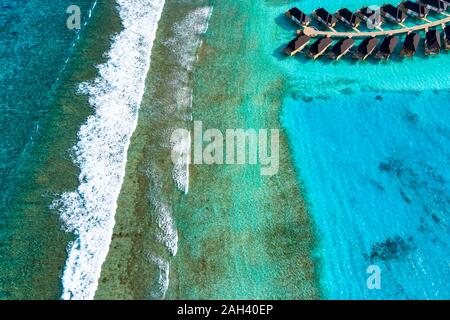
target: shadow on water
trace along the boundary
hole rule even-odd
[[[293,56],[289,56],[284,53],[284,51],[286,47],[286,45],[285,44],[280,46],[273,51],[272,56],[276,58],[278,61],[282,61],[290,59],[294,59],[298,62],[302,63],[303,64],[310,62],[310,59],[306,57],[304,52],[306,52],[307,51],[303,51]]]
[[[292,21],[285,16],[285,14],[279,14],[275,19],[275,23],[280,27],[284,29],[284,30],[293,31],[295,32],[298,28]]]
[[[328,51],[314,61],[307,57],[308,47],[301,52],[292,57],[287,56],[284,51],[286,44],[281,45],[274,50],[272,54],[278,61],[283,61],[287,59],[294,59],[303,64],[311,61],[327,65],[332,63],[336,64],[341,63],[347,63],[351,65],[364,64],[368,63],[369,64],[384,66],[405,62],[411,59],[416,59],[425,60],[437,58],[439,56],[445,54],[449,54],[449,51],[441,50],[440,54],[431,56],[425,56],[424,49],[423,38],[418,48],[416,53],[412,58],[400,57],[400,52],[402,47],[401,42],[397,47],[394,53],[392,53],[389,59],[379,59],[375,58],[378,49],[376,50],[364,61],[353,59],[353,55],[356,49],[350,51],[338,61],[328,58]]]
[[[319,63],[326,65],[335,64],[339,63],[339,61],[335,61],[335,60],[330,58],[326,55],[324,56],[319,58],[316,60],[321,62]]]
[[[311,59],[306,56],[306,54],[308,51],[308,49],[306,47],[304,50],[293,57],[292,58],[301,63],[304,64],[311,62]]]
[[[278,47],[272,52],[272,56],[276,58],[278,61],[282,61],[290,57],[284,53],[285,47],[286,49],[286,44],[283,44]]]
[[[324,65],[344,63],[355,64],[359,61],[352,58],[353,53],[348,53],[346,57],[343,58],[338,61],[336,61],[328,56],[328,52],[319,57],[315,60],[313,60],[306,55],[310,47],[307,47],[300,52],[293,56],[289,56],[284,53],[286,47],[286,43],[278,47],[273,51],[272,56],[276,58],[279,61],[291,60],[295,60],[299,63],[303,64],[310,63],[319,63]],[[378,61],[373,61],[376,62]]]

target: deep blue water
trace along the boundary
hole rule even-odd
[[[401,299],[450,298],[450,122],[450,91],[426,92],[365,92],[349,95],[338,95],[326,100],[318,99],[308,102],[286,99],[282,119],[284,125],[288,130],[298,172],[304,183],[310,208],[319,236],[317,255],[321,262],[321,282],[327,298],[374,299],[397,298]],[[367,269],[371,265],[378,265],[381,270],[381,290],[369,290],[366,285]]]
[[[33,145],[35,136],[40,129],[39,125],[45,117],[49,109],[49,100],[60,73],[69,57],[72,44],[76,38],[76,31],[66,29],[66,8],[73,4],[79,5],[85,16],[91,4],[92,0],[79,0],[75,1],[65,0],[26,0],[5,0],[0,2],[0,55],[1,59],[0,72],[0,131],[2,138],[0,142],[0,179],[2,183],[0,187],[0,205],[6,205],[9,197],[13,196],[16,177],[21,174],[17,171],[21,165],[26,166],[27,156]]]
[[[0,298],[21,297],[44,297],[48,292],[39,292],[39,288],[30,288],[33,267],[40,264],[39,258],[43,251],[41,238],[45,237],[46,231],[40,230],[37,216],[44,222],[54,217],[47,216],[49,212],[41,209],[38,214],[30,208],[46,196],[40,193],[34,198],[24,195],[23,186],[28,184],[38,172],[32,167],[37,161],[36,150],[41,149],[37,142],[45,126],[59,124],[46,122],[55,111],[52,99],[60,77],[71,56],[72,49],[77,37],[77,31],[66,28],[66,8],[71,5],[78,5],[82,13],[82,22],[86,21],[93,0],[2,0],[0,4],[0,184]],[[48,144],[52,142],[41,137],[41,143]],[[30,294],[32,289],[36,289],[34,295]],[[50,262],[45,261],[49,267]]]
[[[414,59],[400,60],[395,53],[390,61],[378,62],[371,58],[363,62],[355,62],[347,57],[336,63],[324,58],[311,62],[300,55],[293,59],[280,59],[279,63],[290,77],[282,108],[281,122],[287,133],[299,181],[304,189],[311,215],[316,227],[318,241],[316,255],[320,263],[319,275],[325,298],[343,299],[450,298],[450,77],[449,54],[444,52],[435,57],[424,57],[422,42]],[[338,0],[331,3],[325,0],[299,1],[296,5],[307,12],[322,6],[333,12],[342,7],[354,10],[366,5],[380,5],[385,1]],[[369,290],[366,285],[367,269],[371,265],[377,265],[381,270],[381,290]],[[280,44],[293,38],[286,23],[284,32],[279,32]],[[430,20],[439,19],[443,16],[431,15]]]

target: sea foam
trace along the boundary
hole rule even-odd
[[[159,274],[157,282],[158,287],[156,291],[151,294],[151,298],[153,299],[157,299],[161,300],[164,299],[169,286],[169,278],[170,266],[168,261],[160,257],[155,256],[150,254],[148,257],[149,261],[157,266],[159,270]]]
[[[174,36],[166,40],[162,43],[175,55],[177,61],[182,70],[176,74],[176,78],[172,80],[171,86],[178,89],[174,93],[177,103],[173,108],[181,115],[185,115],[183,120],[189,121],[192,120],[192,88],[190,84],[191,73],[198,58],[197,52],[202,43],[202,36],[208,29],[209,20],[213,11],[213,7],[209,6],[205,6],[196,9],[187,14],[185,18],[179,22],[174,24],[172,30]],[[183,161],[179,161],[173,166],[172,176],[178,188],[185,193],[189,192],[189,164],[190,158],[188,157]],[[180,137],[176,141],[172,141],[171,149],[181,154],[190,154],[191,139],[190,136]]]
[[[112,237],[117,201],[124,178],[127,154],[131,136],[137,125],[138,110],[144,93],[146,76],[149,70],[151,51],[164,4],[164,0],[117,0],[118,8],[123,25],[123,30],[113,38],[112,45],[107,55],[107,62],[98,66],[99,76],[91,82],[82,83],[79,88],[80,92],[88,95],[90,104],[94,109],[94,114],[89,117],[78,133],[78,143],[74,148],[75,162],[81,169],[79,177],[80,185],[76,191],[65,193],[52,205],[58,208],[67,231],[74,233],[75,239],[68,247],[68,257],[62,279],[63,288],[62,299],[93,299],[98,285],[102,265],[106,258]]]
[[[169,86],[175,90],[170,91],[174,98],[175,103],[164,103],[164,109],[166,113],[175,115],[183,122],[192,122],[192,93],[191,76],[197,57],[197,53],[202,41],[201,36],[207,31],[209,18],[212,12],[212,7],[200,7],[190,12],[181,20],[173,25],[171,37],[162,42],[173,54],[178,65],[175,69],[169,82]],[[164,189],[162,177],[165,171],[157,165],[152,165],[147,170],[148,179],[152,181],[152,188],[149,194],[149,199],[156,213],[156,221],[159,230],[156,235],[157,240],[165,246],[170,256],[175,256],[178,249],[178,234],[175,222],[173,218],[173,211]],[[178,189],[185,193],[189,192],[189,172],[191,137],[187,135],[177,135],[175,139],[171,138],[170,143],[163,143],[162,145],[178,155],[186,155],[173,164],[172,177]],[[156,266],[159,271],[157,286],[151,293],[151,299],[164,299],[169,286],[169,257],[164,254],[160,256],[149,254],[149,261]],[[176,126],[172,130],[177,130]]]

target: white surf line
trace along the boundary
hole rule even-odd
[[[212,7],[199,7],[192,11],[179,23],[175,23],[172,30],[175,35],[162,43],[171,50],[181,68],[176,73],[176,77],[169,83],[175,89],[173,93],[177,101],[176,105],[165,105],[166,110],[170,113],[178,114],[182,120],[192,121],[192,88],[190,84],[190,76],[195,63],[198,58],[197,52],[201,44],[201,36],[208,30],[208,24],[212,11]],[[158,241],[164,244],[171,256],[176,256],[178,248],[178,232],[173,217],[172,208],[164,195],[161,179],[162,172],[156,167],[150,167],[148,171],[149,178],[154,182],[151,194],[150,200],[157,213],[157,222],[159,229],[157,236]],[[189,172],[191,136],[179,136],[176,141],[172,141],[168,147],[179,154],[187,154],[187,161],[180,160],[173,165],[172,176],[178,188],[186,194],[189,189]],[[156,288],[151,293],[151,299],[164,299],[169,286],[170,263],[166,256],[155,256],[151,254],[147,258],[159,269],[159,276]]]
[[[110,245],[115,222],[114,217],[117,207],[117,201],[124,178],[127,154],[131,136],[137,125],[138,112],[145,89],[145,80],[150,67],[150,58],[159,20],[164,6],[164,0],[116,0],[124,29],[114,37],[111,48],[107,55],[108,61],[98,67],[100,73],[95,80],[80,85],[80,92],[87,94],[94,111],[77,133],[79,141],[74,148],[75,158],[74,162],[80,167],[81,172],[79,176],[80,185],[76,191],[64,193],[52,206],[58,208],[67,231],[74,233],[76,238],[68,247],[68,257],[62,279],[63,290],[62,299],[93,299],[97,288],[102,265],[106,258]]]
[[[196,9],[191,12],[180,22],[175,24],[173,28],[174,36],[164,41],[164,45],[171,50],[176,57],[179,64],[184,70],[177,75],[178,79],[175,80],[177,89],[175,93],[178,103],[176,107],[179,112],[185,112],[189,114],[189,120],[192,120],[192,89],[189,85],[189,79],[194,67],[195,63],[198,59],[198,50],[202,43],[201,36],[207,32],[211,15],[213,10],[213,6],[205,6]],[[181,137],[176,141],[172,141],[171,149],[180,154],[188,155],[185,157],[180,157],[178,162],[174,164],[172,176],[179,190],[187,194],[189,190],[189,169],[191,149],[191,136]]]
[[[151,298],[154,299],[163,300],[169,287],[169,264],[167,260],[149,254],[147,257],[150,262],[155,264],[158,267],[159,271],[159,275],[157,283],[158,287],[157,291],[152,293],[151,294]]]

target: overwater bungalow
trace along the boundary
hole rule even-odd
[[[299,52],[304,49],[311,39],[312,38],[306,35],[302,34],[301,34],[291,41],[289,42],[284,51],[286,55],[293,56]]]
[[[323,8],[318,8],[320,9],[315,10],[312,14],[319,22],[330,28],[332,28],[336,25],[337,21],[336,17],[333,16],[333,15]]]
[[[390,4],[386,4],[382,6],[381,5],[380,11],[381,15],[387,19],[394,23],[402,23],[406,20],[407,16],[405,12],[399,7],[396,7]]]
[[[334,41],[329,37],[321,37],[313,43],[310,47],[308,53],[308,57],[312,59],[316,59],[324,53],[332,43]]]
[[[364,7],[358,10],[354,13],[364,21],[369,22],[374,27],[380,27],[383,22],[381,16],[377,16],[376,11],[368,7]]]
[[[354,59],[363,60],[364,60],[369,56],[372,54],[380,40],[375,37],[369,37],[367,38],[366,38],[361,42],[353,56]]]
[[[307,26],[310,24],[311,20],[311,18],[303,12],[296,7],[293,7],[284,14],[295,23],[300,26]]]
[[[376,56],[377,59],[389,59],[390,56],[395,50],[399,41],[399,37],[391,35],[387,35],[383,40],[380,45],[377,53]]]
[[[425,43],[425,54],[428,55],[435,55],[440,53],[441,45],[441,40],[440,33],[437,29],[433,29],[426,32]]]
[[[360,18],[355,14],[348,9],[347,8],[343,8],[341,9],[335,13],[336,18],[337,18],[346,24],[351,27],[356,28],[360,25],[361,21],[361,18]]]
[[[420,3],[424,4],[427,8],[428,9],[436,12],[441,13],[447,10],[448,6],[449,5],[445,2],[441,0],[419,0]]]
[[[443,35],[445,48],[447,50],[450,50],[450,25],[448,25],[444,27],[444,37]]]
[[[347,37],[348,38],[341,38],[332,48],[329,54],[330,59],[338,60],[343,56],[348,53],[350,49],[354,46],[355,42],[355,40],[351,38]]]
[[[401,7],[408,15],[419,18],[426,18],[429,12],[429,9],[424,4],[411,1],[405,1],[401,3],[399,7]]]
[[[406,35],[400,54],[400,57],[412,57],[416,52],[420,41],[420,37],[418,33],[412,32]]]

